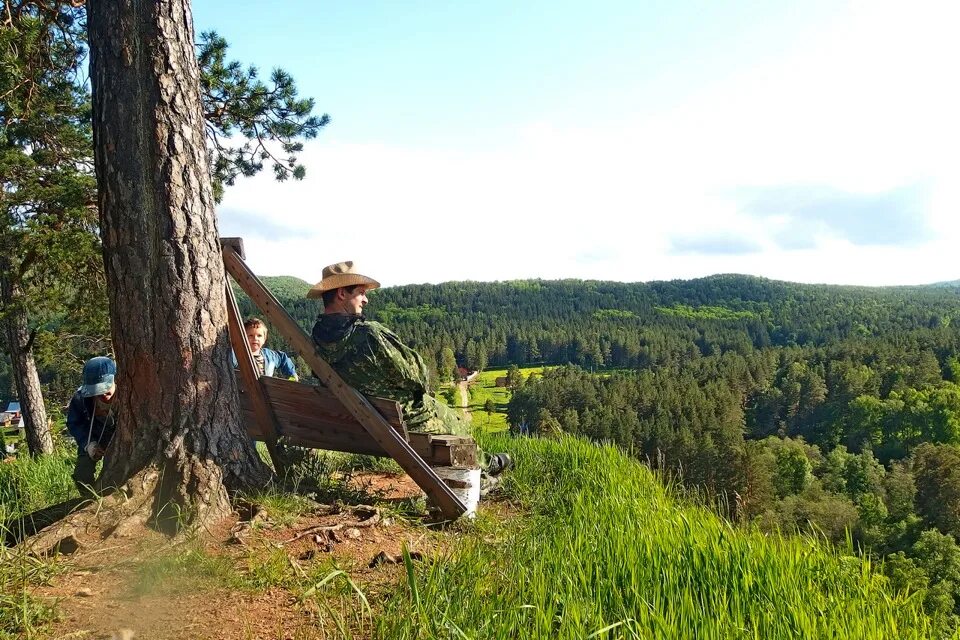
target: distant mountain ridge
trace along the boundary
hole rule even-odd
[[[301,298],[305,298],[307,293],[313,285],[299,278],[292,276],[263,276],[259,278],[273,293],[278,299],[283,300]]]
[[[306,299],[306,295],[313,285],[301,279],[293,276],[257,276],[262,283],[269,289],[278,300],[285,305],[298,300]],[[247,307],[251,304],[248,297],[236,282],[231,279],[230,282],[239,305],[244,313],[249,313],[251,309]]]
[[[365,315],[386,324],[433,362],[446,346],[453,349],[459,363],[495,366],[535,362],[634,367],[681,357],[674,345],[692,345],[704,355],[731,350],[743,352],[767,346],[821,345],[844,339],[897,335],[904,332],[960,326],[960,298],[950,286],[877,287],[800,284],[736,274],[720,274],[697,279],[631,283],[589,280],[524,280],[489,282],[453,282],[386,287],[373,292]],[[309,333],[323,307],[319,300],[304,298],[312,285],[296,277],[278,276],[261,278],[300,326]],[[244,295],[237,295],[243,315],[259,315]],[[283,348],[281,337],[272,334],[269,345]]]
[[[686,279],[654,280],[643,282],[629,282],[567,278],[554,280],[524,279],[493,281],[449,281],[434,285],[424,284],[395,285],[386,289],[416,286],[440,286],[459,283],[482,284],[507,284],[560,282],[565,283],[590,283],[647,286],[663,283],[673,283],[718,282],[751,284],[784,285],[803,287],[831,287],[839,289],[877,290],[922,287],[960,287],[960,279],[917,285],[890,285],[872,286],[854,285],[808,284],[735,273],[720,273],[702,277]],[[258,276],[279,299],[293,299],[306,296],[313,284],[295,276]]]
[[[954,288],[960,287],[960,279],[956,280],[939,282],[933,283],[927,286],[933,287]]]

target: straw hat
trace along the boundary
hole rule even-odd
[[[322,280],[311,288],[307,294],[307,298],[320,298],[324,292],[343,287],[349,287],[359,285],[365,285],[371,289],[378,288],[381,284],[373,279],[355,272],[353,261],[345,261],[324,267],[322,274]]]

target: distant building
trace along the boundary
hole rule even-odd
[[[495,378],[495,386],[498,387],[507,387],[508,383],[508,379],[505,375],[500,377]]]
[[[463,381],[471,381],[476,378],[479,372],[470,370],[464,367],[458,367],[456,371],[457,379]]]
[[[17,426],[22,426],[22,418],[20,404],[18,401],[10,401],[7,405],[5,409],[0,415],[0,424],[7,426],[11,424],[17,424]]]

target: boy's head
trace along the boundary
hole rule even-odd
[[[116,390],[115,383],[116,365],[114,361],[108,357],[93,357],[84,364],[82,384],[80,389],[81,395],[85,398],[98,396],[106,402],[111,401]]]
[[[254,355],[258,354],[261,350],[266,341],[268,332],[266,324],[259,318],[253,317],[248,319],[244,323],[244,328],[251,351]]]

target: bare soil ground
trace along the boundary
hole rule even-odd
[[[305,598],[303,587],[339,568],[361,589],[372,606],[405,583],[401,555],[404,545],[414,556],[435,557],[443,552],[446,536],[395,515],[388,507],[374,510],[355,506],[318,508],[282,525],[263,511],[244,522],[237,516],[190,540],[173,542],[148,529],[124,533],[124,538],[77,535],[80,550],[62,561],[64,569],[49,585],[35,589],[35,594],[56,601],[60,618],[40,637],[55,638],[245,639],[252,638],[320,638],[337,636],[334,624],[315,598]],[[406,475],[366,472],[353,475],[352,482],[385,500],[418,497],[420,490]],[[359,608],[359,601],[343,580],[333,605],[342,609]],[[240,577],[241,584],[222,578],[217,571]],[[369,637],[370,626],[361,627],[354,637]],[[344,609],[343,620],[357,614]]]

